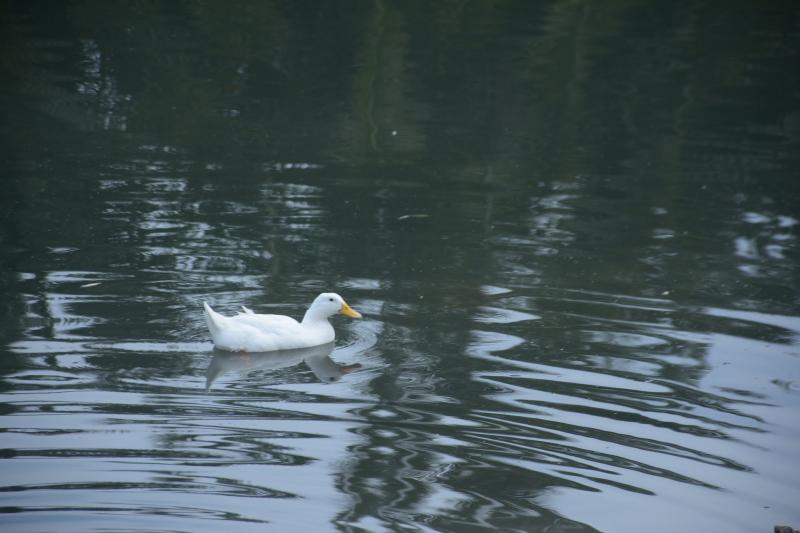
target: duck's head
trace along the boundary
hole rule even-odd
[[[316,297],[308,311],[316,316],[327,317],[340,313],[352,318],[359,318],[363,315],[353,309],[346,303],[342,297],[335,293],[322,293]]]

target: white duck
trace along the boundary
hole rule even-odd
[[[339,313],[355,318],[360,318],[361,314],[353,309],[337,293],[322,293],[312,302],[301,323],[285,315],[257,314],[242,305],[243,312],[231,317],[224,316],[216,312],[204,301],[204,306],[206,322],[215,346],[222,350],[238,352],[262,352],[303,348],[334,342],[335,332],[328,320],[330,316]]]

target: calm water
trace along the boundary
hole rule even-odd
[[[0,529],[11,532],[516,531],[578,532],[770,531],[774,524],[800,525],[800,92],[800,6],[795,2],[500,1],[460,2],[105,2],[4,2],[0,14],[0,291]],[[241,306],[300,317],[317,292],[334,289],[365,315],[362,320],[336,319],[337,344],[302,352],[243,356],[214,352],[201,315],[204,298],[228,314]]]

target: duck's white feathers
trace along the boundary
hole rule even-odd
[[[310,347],[331,342],[335,336],[334,331],[327,319],[310,321],[301,323],[288,316],[268,314],[257,314],[243,306],[243,312],[230,317],[223,316],[212,309],[208,304],[204,302],[205,318],[213,341],[216,347],[223,350],[241,352],[262,352]]]

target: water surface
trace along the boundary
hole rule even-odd
[[[3,531],[605,531],[770,531],[774,524],[800,525],[800,290],[798,264],[800,125],[798,6],[794,2],[692,3],[493,2],[205,3],[76,1],[55,3],[7,2],[2,11],[0,255],[0,435]],[[259,312],[300,315],[322,290],[337,290],[364,318],[336,318],[337,344],[305,353],[240,355],[214,352],[200,311],[203,299],[229,314],[243,304]]]

